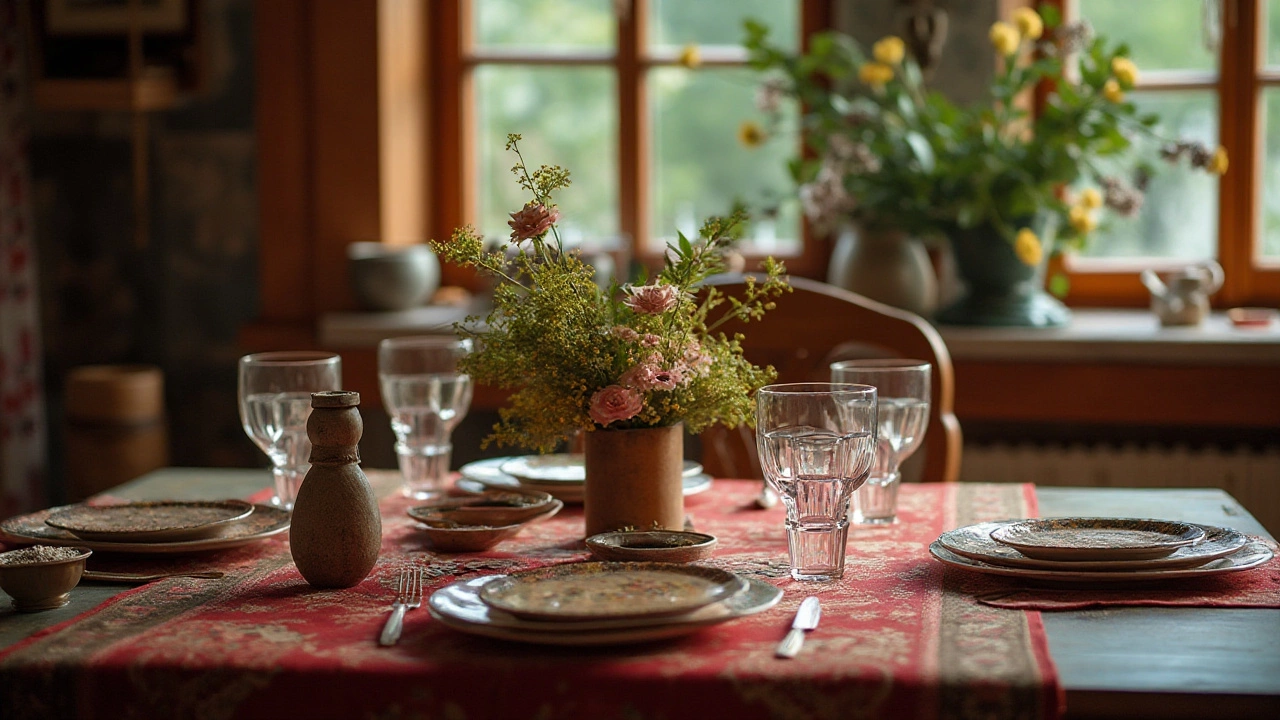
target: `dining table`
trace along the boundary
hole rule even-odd
[[[399,643],[381,647],[377,639],[395,596],[396,573],[408,562],[424,568],[426,594],[462,579],[592,559],[583,543],[582,507],[572,505],[484,553],[443,553],[432,548],[405,510],[415,502],[399,495],[397,472],[366,468],[382,511],[383,547],[370,576],[352,589],[319,589],[308,586],[291,562],[287,532],[231,549],[189,554],[119,554],[95,551],[87,565],[102,571],[223,571],[217,579],[172,577],[145,584],[81,581],[65,607],[31,614],[0,606],[0,716],[7,719],[55,717],[197,717],[860,718],[864,717],[969,718],[1280,718],[1280,558],[1220,586],[1211,580],[1096,586],[1039,585],[965,573],[931,559],[927,547],[940,531],[974,522],[1012,517],[1149,517],[1230,527],[1268,541],[1272,536],[1242,505],[1221,489],[1054,487],[991,483],[903,484],[897,524],[850,529],[845,577],[818,584],[790,579],[781,507],[758,508],[759,480],[716,479],[709,490],[686,498],[687,523],[720,539],[706,564],[780,587],[782,599],[764,611],[672,638],[597,647],[531,644],[458,632],[423,608],[408,611]],[[109,491],[97,501],[268,499],[269,471],[237,468],[163,468]],[[823,616],[794,660],[774,656],[802,600],[812,594],[822,599]]]

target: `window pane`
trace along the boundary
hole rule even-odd
[[[1112,41],[1122,41],[1129,44],[1131,57],[1140,69],[1155,70],[1182,69],[1211,70],[1217,67],[1216,54],[1206,47],[1205,36],[1202,29],[1204,0],[1149,0],[1122,2],[1115,0],[1078,0],[1079,15],[1092,24],[1096,32]]]
[[[582,50],[612,50],[615,44],[616,26],[612,0],[472,0],[472,9],[474,40],[478,48],[548,52]]]
[[[1265,136],[1264,155],[1262,159],[1262,171],[1263,177],[1260,208],[1261,217],[1260,234],[1260,249],[1263,256],[1274,259],[1280,258],[1280,88],[1271,87],[1263,91],[1263,104]]]
[[[1093,257],[1143,256],[1193,259],[1217,256],[1218,189],[1216,176],[1190,167],[1185,159],[1174,166],[1160,159],[1160,142],[1141,138],[1134,153],[1122,167],[1132,167],[1134,159],[1144,161],[1155,170],[1147,186],[1145,201],[1139,214],[1132,218],[1123,218],[1114,213],[1106,213],[1101,227],[1092,239],[1085,255]],[[1209,149],[1216,148],[1218,132],[1216,97],[1211,90],[1151,93],[1134,93],[1129,96],[1142,113],[1158,113],[1162,123],[1154,130],[1159,137],[1202,142]],[[1110,169],[1104,165],[1100,170],[1105,173]]]
[[[736,200],[744,201],[754,212],[765,207],[778,207],[778,215],[774,223],[758,217],[743,249],[782,254],[799,252],[799,213],[795,190],[786,169],[788,159],[798,152],[798,143],[776,140],[754,148],[745,147],[737,139],[739,124],[748,119],[763,123],[763,116],[753,107],[758,75],[746,69],[687,70],[673,67],[655,69],[649,76],[650,117],[653,130],[652,186],[650,191],[652,233],[655,238],[674,239],[677,229],[692,238],[706,216],[727,214]]]
[[[504,149],[508,132],[522,134],[521,151],[529,166],[560,165],[571,171],[572,186],[555,199],[563,216],[560,225],[568,238],[614,238],[619,231],[618,220],[616,82],[612,69],[481,65],[475,72],[475,94],[477,108],[480,230],[487,237],[508,237],[508,214],[521,208],[529,198],[510,171],[515,157]]]
[[[770,38],[789,50],[797,49],[800,32],[800,4],[798,0],[649,0],[648,36],[650,47],[680,47],[687,44],[710,45],[740,45],[744,34],[743,22],[747,17],[759,20],[770,28]]]
[[[1266,16],[1266,24],[1267,30],[1265,34],[1266,52],[1266,61],[1269,66],[1280,66],[1280,0],[1269,0],[1264,9]]]

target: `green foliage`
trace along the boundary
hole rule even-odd
[[[458,331],[475,337],[479,349],[459,364],[475,381],[513,391],[510,406],[500,410],[500,421],[489,441],[549,451],[570,433],[578,429],[655,427],[683,422],[694,434],[717,422],[732,426],[753,422],[753,392],[774,378],[773,368],[757,368],[743,358],[739,339],[715,331],[727,319],[758,319],[787,287],[782,265],[767,260],[765,281],[749,284],[744,298],[727,298],[713,288],[698,292],[698,284],[724,268],[722,255],[739,234],[747,216],[739,212],[728,217],[708,219],[695,240],[682,235],[668,249],[666,264],[653,285],[600,288],[594,281],[594,271],[573,252],[565,252],[554,221],[538,227],[537,235],[522,236],[517,229],[507,247],[488,251],[472,226],[456,230],[450,243],[431,243],[443,259],[478,269],[499,279],[486,329],[474,333],[459,324]],[[510,135],[507,148],[518,158],[511,172],[533,199],[524,207],[538,206],[554,217],[553,194],[571,184],[568,171],[552,165],[529,171],[519,149],[519,135]],[[635,409],[601,420],[601,393],[608,389],[638,400]],[[709,322],[709,311],[728,302],[730,307],[714,322]],[[655,296],[663,302],[644,304],[642,297]]]

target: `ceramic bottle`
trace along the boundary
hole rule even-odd
[[[364,428],[358,411],[359,393],[346,391],[326,391],[312,394],[312,412],[307,423],[307,432],[312,445],[310,467],[299,490],[292,515],[290,534],[291,554],[299,571],[307,582],[318,588],[344,588],[354,586],[366,577],[376,562],[381,547],[381,521],[375,495],[359,464],[358,444]]]

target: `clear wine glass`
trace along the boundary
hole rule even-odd
[[[384,340],[378,346],[378,369],[382,399],[396,438],[395,448],[404,483],[404,495],[418,499],[425,499],[445,493],[452,449],[451,433],[468,412],[472,396],[472,383],[469,375],[458,372],[458,361],[472,351],[472,340],[438,335],[392,338]]]
[[[271,460],[274,478],[275,495],[271,504],[291,510],[299,488],[309,468],[311,445],[306,432],[306,423],[311,411],[311,392],[341,390],[341,359],[337,354],[313,351],[287,351],[252,354],[239,358],[238,391],[240,416],[245,432]]]
[[[875,455],[877,394],[875,388],[859,384],[799,383],[766,386],[757,392],[757,445],[765,479],[783,500],[787,515],[786,522],[792,577],[797,580],[828,580],[843,577],[850,496],[865,481]]]
[[[928,362],[912,359],[871,359],[836,362],[831,365],[832,382],[857,383],[874,386],[878,389],[879,415],[878,439],[875,463],[867,481],[856,493],[853,502],[853,521],[859,524],[892,524],[896,519],[896,505],[901,476],[900,470],[902,462],[912,455],[921,444],[928,426],[931,388],[931,366]]]

